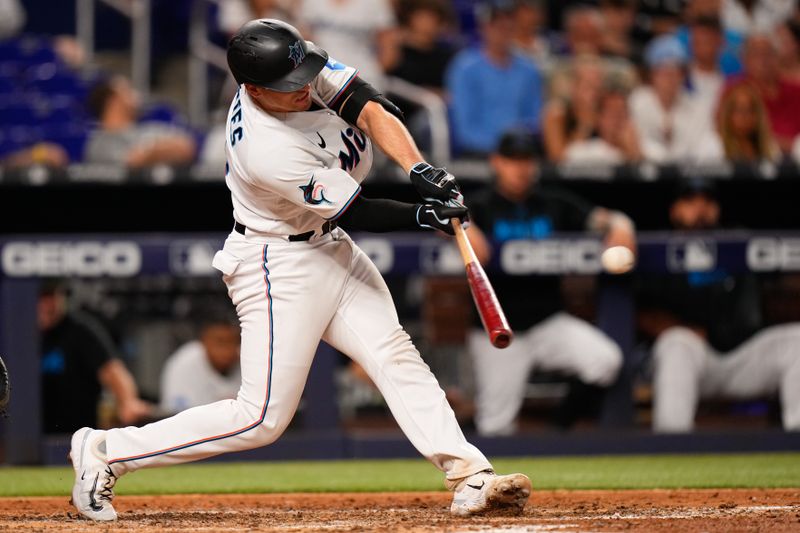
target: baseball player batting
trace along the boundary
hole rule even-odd
[[[120,476],[142,468],[177,464],[270,444],[282,434],[296,410],[320,338],[361,365],[379,388],[398,423],[418,451],[444,473],[447,487],[454,492],[451,513],[464,516],[501,509],[522,511],[532,486],[525,474],[496,475],[485,455],[466,441],[441,388],[400,324],[387,286],[374,265],[342,228],[378,232],[426,228],[453,234],[451,218],[463,220],[467,214],[454,176],[425,162],[399,118],[399,109],[358,76],[357,70],[330,59],[325,51],[303,39],[295,28],[278,20],[264,19],[247,22],[229,42],[226,59],[239,87],[228,112],[226,182],[231,192],[236,224],[212,264],[220,270],[240,319],[242,384],[237,398],[193,408],[153,424],[102,431],[84,427],[73,435],[70,455],[76,475],[71,500],[82,515],[94,520],[115,520],[113,485]],[[366,199],[359,194],[372,162],[373,142],[407,172],[425,201],[415,205],[384,199]]]

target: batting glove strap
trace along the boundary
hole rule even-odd
[[[432,167],[429,163],[421,162],[413,166],[410,172],[410,178],[412,183],[420,194],[426,201],[440,203],[455,203],[463,206],[463,196],[454,176],[448,172],[443,168]]]
[[[468,215],[467,209],[463,207],[450,207],[437,204],[420,204],[417,209],[416,216],[417,224],[422,228],[437,230],[442,231],[450,235],[456,234],[451,223],[451,218],[466,219]]]

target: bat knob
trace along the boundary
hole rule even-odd
[[[491,338],[491,342],[494,347],[501,349],[508,347],[510,345],[513,338],[513,334],[508,331],[497,331],[492,333]]]

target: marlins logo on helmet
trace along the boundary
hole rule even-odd
[[[299,40],[289,47],[289,57],[293,62],[295,68],[302,62],[305,57],[305,54],[302,48],[301,42]]]

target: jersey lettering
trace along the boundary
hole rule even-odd
[[[243,138],[243,130],[242,126],[237,126],[234,128],[233,126],[242,122],[242,107],[239,89],[236,94],[236,98],[233,109],[233,113],[230,120],[231,127],[232,127],[230,140],[232,148],[237,142]]]
[[[339,157],[341,169],[349,172],[359,164],[360,160],[360,155],[367,147],[366,137],[363,133],[357,132],[353,128],[349,128],[341,133],[341,138],[347,150],[347,154],[342,151],[339,152]]]

